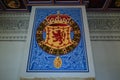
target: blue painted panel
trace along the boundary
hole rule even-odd
[[[84,32],[84,28],[83,21],[82,12],[81,8],[37,8],[35,12],[34,18],[34,22],[31,38],[31,43],[29,51],[29,55],[28,60],[27,67],[26,71],[29,72],[89,72],[89,69],[87,56],[86,45]],[[61,55],[60,57],[62,60],[62,66],[60,68],[56,68],[55,69],[54,64],[53,62],[56,57],[57,56],[49,54],[40,48],[36,40],[36,31],[41,22],[44,21],[45,18],[51,14],[56,14],[58,10],[62,14],[66,14],[70,16],[79,26],[81,34],[80,42],[79,43],[77,47],[73,50],[67,54],[65,55]]]

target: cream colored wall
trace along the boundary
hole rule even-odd
[[[120,75],[119,77],[120,71],[120,41],[92,41],[92,46],[94,62],[96,75],[96,80],[120,80]],[[22,41],[0,41],[0,80],[19,80],[20,61],[21,61],[24,48],[24,43],[26,42]]]
[[[20,69],[19,70],[20,66],[20,61],[21,61],[24,48],[24,42],[8,41],[10,42],[6,41],[0,41],[0,80],[18,80],[19,71]]]
[[[94,63],[96,75],[96,80],[120,80],[120,41],[92,41],[92,46],[93,52],[94,62],[95,64]]]

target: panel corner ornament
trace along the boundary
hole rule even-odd
[[[79,26],[78,25],[69,15],[65,14],[61,14],[60,11],[57,11],[57,14],[51,14],[49,15],[42,21],[37,29],[36,34],[36,39],[38,44],[40,48],[46,52],[51,55],[55,55],[56,57],[53,62],[54,66],[54,67],[59,69],[62,65],[62,58],[59,57],[62,55],[68,54],[70,51],[74,50],[74,49],[79,43],[81,35]]]

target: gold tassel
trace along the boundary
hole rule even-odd
[[[60,68],[62,65],[62,60],[58,55],[54,60],[54,67],[56,68]]]

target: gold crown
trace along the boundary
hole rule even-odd
[[[53,14],[46,17],[46,22],[47,20],[48,24],[69,24],[69,23],[71,19],[71,17],[65,14],[60,14],[58,10],[57,14]]]

